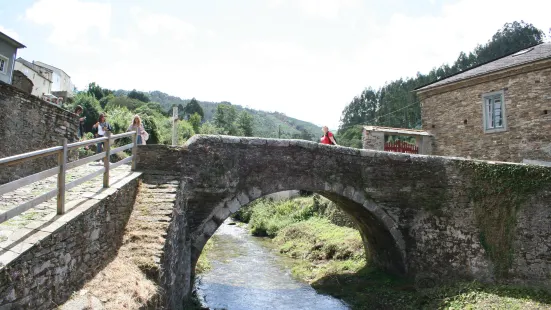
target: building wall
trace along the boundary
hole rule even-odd
[[[5,42],[0,40],[0,55],[4,56],[4,57],[8,58],[8,63],[7,70],[4,75],[4,73],[0,73],[0,81],[4,82],[5,83],[11,84],[12,73],[14,68],[14,62],[16,57],[16,53],[17,49],[13,46]]]
[[[60,145],[61,138],[67,138],[69,143],[77,141],[78,116],[55,105],[44,101],[22,91],[11,85],[0,83],[0,158]],[[0,168],[0,185],[31,174],[54,167],[57,163],[56,155],[45,157],[28,161],[22,164]]]
[[[15,70],[18,70],[24,73],[33,83],[33,88],[31,94],[40,97],[44,94],[48,94],[51,93],[51,88],[52,82],[47,79],[43,76],[31,68],[28,67],[19,62],[15,61]]]
[[[17,88],[29,94],[31,93],[33,88],[33,84],[32,82],[25,74],[18,70],[14,70],[12,78],[12,85]]]
[[[434,135],[433,144],[433,155],[458,156],[501,161],[521,162],[525,159],[551,161],[551,137],[549,133],[551,129],[551,66],[546,68],[529,72],[518,71],[516,75],[505,76],[495,80],[489,80],[478,84],[439,93],[423,93],[419,94],[422,104],[422,117],[423,129],[430,132]],[[500,90],[504,91],[507,130],[503,132],[484,133],[482,99],[483,94]]]
[[[70,76],[66,74],[63,70],[38,61],[34,61],[36,65],[49,69],[53,71],[52,82],[52,91],[66,91],[71,97],[73,93],[73,85],[71,81]]]

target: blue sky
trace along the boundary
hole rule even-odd
[[[199,1],[177,0],[0,0],[10,5],[0,6],[0,30],[22,42],[27,48],[19,51],[19,56],[31,61],[38,60],[61,68],[68,73],[79,90],[94,81],[107,88],[118,89],[158,90],[184,98],[196,97],[200,100],[225,101],[268,111],[278,111],[300,119],[336,128],[344,106],[367,86],[378,87],[391,80],[414,75],[445,63],[453,62],[461,51],[470,51],[479,43],[484,43],[506,22],[524,20],[547,32],[551,27],[548,13],[551,9],[550,0],[409,0],[205,0]]]

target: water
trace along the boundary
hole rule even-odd
[[[217,231],[212,238],[216,238],[214,247],[209,251],[208,258],[211,264],[212,269],[198,276],[196,284],[199,297],[209,309],[244,310],[273,309],[306,310],[330,310],[349,309],[343,302],[330,296],[320,295],[307,284],[293,279],[289,271],[285,266],[285,258],[277,254],[263,243],[263,239],[250,236],[246,229],[233,225],[226,221]]]

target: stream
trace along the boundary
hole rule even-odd
[[[307,310],[330,310],[350,309],[341,301],[333,297],[319,294],[307,284],[294,279],[286,265],[290,265],[290,259],[276,253],[269,245],[269,239],[251,236],[245,228],[234,225],[230,225],[231,221],[227,220],[219,228],[212,238],[215,238],[214,247],[210,249],[207,256],[212,268],[197,277],[196,283],[197,293],[204,306],[210,309],[245,310],[271,309],[294,310],[302,309]]]

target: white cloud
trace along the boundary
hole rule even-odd
[[[437,15],[429,16],[414,17],[402,14],[394,14],[388,23],[375,31],[370,31],[371,36],[362,49],[357,51],[358,65],[370,74],[366,75],[368,85],[379,86],[385,82],[402,77],[412,77],[419,71],[425,73],[431,69],[445,63],[451,63],[456,59],[461,51],[468,52],[473,50],[477,44],[482,44],[488,41],[495,32],[507,22],[525,20],[530,22],[540,29],[547,29],[550,24],[547,13],[551,6],[540,0],[525,0],[522,6],[517,5],[519,1],[509,0],[489,0],[485,1],[471,0],[462,0],[453,4],[445,5]]]
[[[0,25],[0,32],[2,32],[12,38],[18,41],[21,39],[16,31],[9,28],[3,27],[5,26]]]
[[[75,0],[38,0],[26,11],[25,18],[37,24],[50,26],[53,28],[48,40],[53,44],[65,47],[84,47],[83,50],[92,47],[91,43],[86,38],[92,29],[97,30],[100,36],[105,37],[109,36],[111,21],[111,4],[92,2],[87,2]]]
[[[308,16],[313,17],[333,20],[338,18],[345,9],[357,8],[361,4],[361,0],[269,0],[268,5],[273,8],[277,7],[290,5],[299,9]]]
[[[141,33],[148,36],[160,37],[174,42],[189,42],[196,33],[196,29],[193,25],[173,16],[167,14],[155,13],[146,11],[140,8],[133,8],[132,13],[136,24]]]

